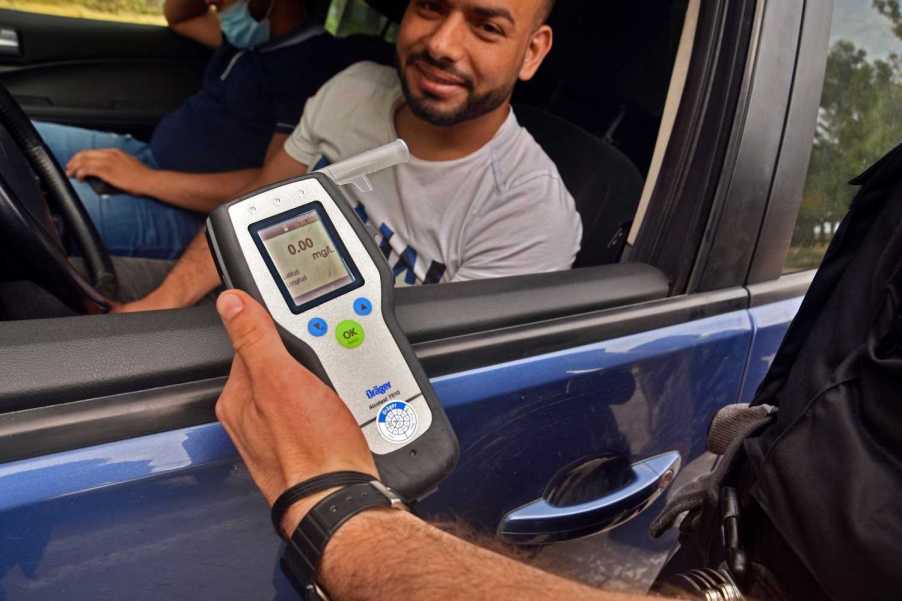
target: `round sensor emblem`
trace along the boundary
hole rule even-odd
[[[378,431],[383,438],[394,443],[402,443],[411,439],[417,431],[417,419],[416,412],[406,402],[396,401],[385,405],[379,412],[377,420]]]

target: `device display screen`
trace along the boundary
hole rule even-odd
[[[251,232],[291,309],[296,313],[301,312],[362,285],[363,281],[325,213],[320,203],[311,203],[287,213],[252,225]]]

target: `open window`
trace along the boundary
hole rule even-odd
[[[569,271],[398,290],[398,316],[430,374],[435,376],[559,350],[745,307],[745,271],[719,271],[717,266],[699,267],[717,208],[738,159],[751,89],[752,60],[775,60],[773,56],[756,57],[752,32],[761,31],[764,9],[753,1],[649,0],[610,2],[572,0],[560,2],[552,19],[557,45],[538,76],[515,93],[517,115],[559,167],[583,217],[586,235],[577,267]],[[0,359],[10,372],[0,384],[0,412],[31,410],[36,417],[66,412],[66,420],[47,418],[42,427],[63,429],[53,436],[2,439],[0,453],[8,458],[72,445],[111,439],[210,421],[212,406],[230,363],[231,351],[212,305],[183,310],[131,315],[84,316],[4,322]],[[692,278],[717,272],[722,277],[715,293],[696,295]],[[751,255],[754,239],[738,238],[736,253]],[[789,13],[800,19],[797,6],[771,10],[774,21]],[[31,302],[17,291],[11,302]],[[91,412],[75,401],[90,403]]]

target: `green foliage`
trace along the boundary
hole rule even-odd
[[[891,21],[895,35],[902,40],[902,10],[900,6],[899,0],[873,0],[873,6],[880,14]]]
[[[838,40],[831,49],[828,58],[818,126],[814,141],[808,177],[788,263],[790,268],[804,268],[816,266],[831,232],[823,231],[817,236],[815,228],[841,221],[856,190],[847,182],[902,140],[902,59],[894,53],[885,59],[870,59],[865,51],[849,40]],[[894,32],[902,40],[902,14],[898,0],[873,0],[874,9],[892,22]]]
[[[91,9],[111,13],[154,14],[160,14],[162,8],[163,0],[79,0],[78,4]]]
[[[356,34],[381,35],[389,24],[387,19],[378,12],[369,7],[363,0],[331,0],[326,20],[325,29],[334,35],[341,37]]]

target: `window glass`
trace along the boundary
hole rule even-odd
[[[902,140],[902,57],[902,8],[899,0],[835,0],[830,47],[818,122],[801,209],[783,271],[790,272],[817,267],[856,190],[847,183]]]
[[[0,0],[0,8],[18,10],[60,16],[125,22],[165,26],[165,20],[161,13],[164,0]]]
[[[682,56],[679,72],[685,74],[692,47],[694,24],[684,33],[684,26],[695,23],[704,0],[637,0],[610,2],[591,0],[559,1],[549,20],[555,31],[554,49],[533,79],[518,84],[513,92],[516,116],[558,167],[563,184],[572,191],[583,224],[580,250],[574,266],[586,267],[619,262],[647,177],[654,181],[653,157],[657,143],[666,145],[682,90],[682,83],[671,89],[671,82],[681,82],[686,76],[672,77],[677,55]],[[147,14],[161,9],[163,0],[33,0],[0,0],[0,6],[34,10],[44,7],[58,8],[58,14],[104,17]],[[363,31],[391,36],[387,21],[361,0],[330,0],[326,25],[339,35]],[[400,252],[394,247],[394,242],[385,244],[398,284],[441,280],[443,256],[416,252],[416,239],[404,244]],[[521,238],[518,230],[496,228],[497,247],[506,244],[515,249]],[[395,235],[395,225],[378,223],[374,228],[379,244]],[[534,218],[530,224],[521,219],[538,241],[544,224]],[[592,68],[604,77],[586,77],[585,58],[592,58]],[[529,261],[521,262],[522,273],[532,268]],[[106,6],[107,12],[87,13]],[[451,260],[456,249],[449,243]],[[490,253],[496,247],[483,245]],[[89,80],[77,82],[89,87]]]
[[[356,34],[382,35],[389,41],[394,41],[398,27],[377,11],[371,8],[362,0],[331,0],[325,26],[326,30],[333,34],[341,37]]]

